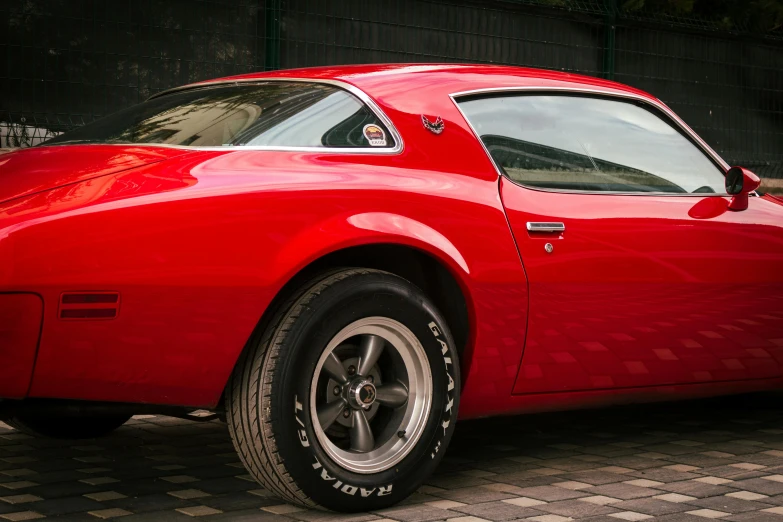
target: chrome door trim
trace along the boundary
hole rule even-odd
[[[641,102],[660,111],[674,123],[690,139],[724,171],[724,175],[730,167],[711,147],[668,107],[657,99],[651,99],[631,92],[613,91],[606,92],[602,90],[578,87],[536,86],[513,86],[509,87],[485,88],[451,93],[449,96],[478,141],[500,177],[506,177],[482,141],[478,132],[462,110],[456,98],[486,94],[505,93],[543,93],[586,94],[599,97],[629,99]],[[727,196],[723,193],[706,194],[658,192],[591,191],[549,189],[522,184],[508,178],[513,183],[528,189],[544,192],[604,195],[665,196],[694,197]]]

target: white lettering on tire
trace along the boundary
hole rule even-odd
[[[358,490],[362,497],[368,497],[377,491],[376,496],[385,496],[391,494],[393,488],[393,484],[377,488],[367,489],[345,483],[334,477],[329,474],[316,457],[315,462],[311,465],[314,470],[320,470],[320,476],[322,480],[329,482],[335,481],[332,487],[350,496],[354,496]],[[296,394],[294,398],[295,406],[295,419],[302,429],[298,431],[298,438],[303,447],[310,447],[309,442],[304,428],[304,424],[298,416],[299,412],[303,410],[303,405],[298,401],[298,397]]]
[[[308,447],[310,446],[308,437],[304,428],[304,424],[299,417],[299,413],[303,408],[302,403],[298,402],[298,398],[295,394],[295,418],[301,429],[298,430],[298,436],[299,440],[303,447]]]
[[[449,349],[448,345],[442,337],[443,335],[437,324],[433,321],[428,324],[430,330],[440,344],[448,379],[447,390],[447,403],[444,411],[448,414],[448,418],[442,420],[441,424],[444,438],[446,435],[447,429],[450,425],[452,420],[452,409],[454,401],[453,391],[455,387],[454,380],[451,374],[450,367],[453,361],[449,355]],[[434,459],[442,444],[442,440],[438,439],[431,454],[431,458]]]

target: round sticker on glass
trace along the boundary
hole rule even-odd
[[[365,137],[368,141],[371,146],[375,147],[386,146],[387,142],[385,133],[383,129],[377,125],[373,124],[368,124],[363,127],[363,133]]]

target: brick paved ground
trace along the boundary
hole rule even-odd
[[[711,519],[740,522],[783,521],[783,411],[778,407],[783,395],[763,394],[706,401],[527,416],[460,423],[447,457],[436,475],[403,505],[374,514],[347,516],[304,510],[282,504],[249,479],[234,453],[225,425],[215,422],[199,424],[166,417],[137,417],[108,438],[68,443],[27,437],[0,424],[0,520],[27,520],[56,517],[60,520],[95,520],[123,516],[123,522],[191,519],[277,522],[347,520],[355,522],[388,519],[405,522],[448,520],[455,522],[503,521],[521,519],[543,522],[574,520],[597,522],[653,520],[669,522],[704,522]]]

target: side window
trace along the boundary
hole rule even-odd
[[[558,190],[600,192],[721,193],[725,191],[723,173],[703,152],[672,125],[650,110],[630,102],[591,97],[563,95],[510,95],[469,99],[458,103],[499,167],[509,178],[523,185]]]
[[[392,148],[396,145],[394,139],[375,113],[351,93],[330,85],[305,82],[276,82],[219,85],[176,92],[152,99],[56,137],[43,145],[75,143],[139,143],[190,146],[247,146],[361,148]]]

